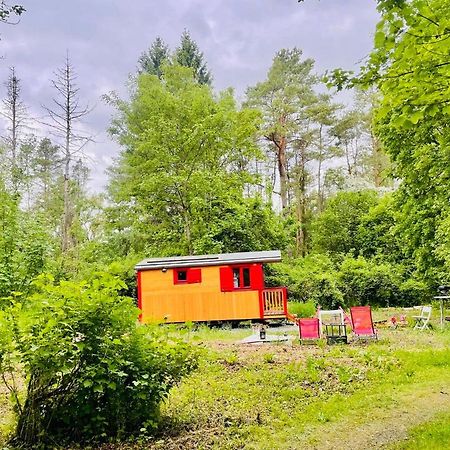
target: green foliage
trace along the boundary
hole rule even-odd
[[[397,219],[395,202],[392,195],[387,194],[379,199],[378,203],[371,207],[366,213],[362,215],[357,231],[357,243],[360,254],[367,258],[370,258],[379,255],[391,262],[401,262],[405,257],[402,251],[401,239],[396,229]]]
[[[314,63],[312,59],[302,59],[302,50],[295,48],[291,50],[283,49],[276,53],[267,75],[267,79],[247,89],[247,106],[260,110],[263,118],[260,134],[267,144],[267,154],[274,155],[277,162],[280,185],[280,197],[282,210],[286,212],[289,205],[288,191],[292,190],[299,206],[299,212],[304,215],[307,181],[309,175],[306,165],[306,161],[310,160],[309,147],[312,139],[311,134],[305,124],[307,107],[312,105],[317,99],[312,87],[317,83],[317,78],[312,72]],[[304,217],[298,219],[300,232],[304,224]],[[299,238],[302,242],[297,245],[302,253],[305,243]],[[292,164],[293,170],[288,173],[289,160]],[[289,184],[289,175],[292,175],[292,184],[293,190]]]
[[[450,179],[448,146],[450,141],[450,108],[448,104],[449,89],[448,78],[450,74],[448,37],[450,21],[450,6],[447,1],[433,0],[426,2],[422,0],[400,1],[380,0],[377,5],[381,15],[374,38],[374,48],[366,64],[358,76],[339,70],[335,71],[332,77],[338,87],[373,86],[381,93],[380,102],[376,109],[375,120],[375,132],[383,147],[394,163],[395,176],[403,181],[395,197],[395,209],[399,211],[397,229],[402,238],[402,252],[409,258],[413,259],[417,268],[428,284],[442,282],[447,278],[448,254],[445,250],[448,218],[450,212],[447,187]]]
[[[157,37],[148,50],[141,55],[138,61],[139,67],[139,73],[147,73],[153,75],[155,75],[159,78],[161,78],[163,74],[163,66],[168,62],[170,57],[169,48],[160,37]]]
[[[384,307],[397,304],[399,297],[399,287],[401,280],[398,273],[393,270],[394,266],[387,264],[380,264],[379,262],[366,260],[360,256],[358,259],[348,258],[344,259],[340,268],[339,280],[339,284],[348,305],[367,305]]]
[[[160,402],[179,379],[195,367],[196,361],[188,346],[170,337],[164,330],[145,326],[136,326],[138,311],[132,304],[132,299],[118,295],[125,287],[124,283],[114,276],[104,273],[97,273],[89,281],[54,284],[51,276],[42,276],[35,283],[36,293],[23,302],[12,301],[12,306],[4,310],[0,318],[0,370],[3,375],[21,368],[27,381],[25,402],[14,396],[19,418],[13,442],[22,445],[46,445],[50,442],[85,441],[98,441],[153,431],[158,423]],[[13,385],[9,388],[16,394],[17,388]]]
[[[395,165],[396,176],[403,180],[396,198],[396,208],[402,213],[398,225],[398,230],[403,236],[403,249],[408,256],[414,259],[417,267],[428,282],[437,282],[442,276],[443,268],[448,264],[444,241],[440,240],[446,233],[440,228],[450,214],[447,186],[450,180],[448,146],[450,139],[450,109],[448,105],[450,66],[448,62],[449,48],[447,40],[449,27],[450,7],[448,1],[434,0],[426,2],[422,0],[402,1],[383,0],[378,2],[381,18],[375,34],[374,48],[366,65],[360,75],[351,79],[351,84],[375,85],[382,95],[376,114],[376,132],[385,150],[391,157]]]
[[[340,306],[347,307],[355,305],[390,306],[409,306],[428,303],[433,294],[433,290],[416,274],[411,272],[408,267],[385,260],[380,256],[376,258],[353,257],[349,255],[345,256],[341,255],[333,260],[322,254],[311,254],[304,258],[292,260],[288,262],[269,266],[265,268],[266,282],[267,286],[284,286],[288,287],[289,311],[302,314],[303,309],[309,312],[309,305],[320,306],[324,309],[335,309]]]
[[[337,272],[331,260],[325,255],[313,254],[300,259],[292,260],[288,263],[278,264],[266,269],[266,284],[269,286],[286,286],[288,289],[288,297],[290,301],[303,303],[308,302],[314,303],[316,307],[320,304],[323,307],[336,307],[343,304],[343,297],[337,286]]]
[[[186,30],[183,31],[181,38],[180,46],[175,50],[174,61],[178,65],[192,69],[196,81],[201,84],[211,85],[212,79],[211,73],[209,71],[206,64],[203,60],[203,54],[199,49],[197,43],[191,38],[190,33]]]
[[[45,269],[48,253],[48,244],[49,238],[40,220],[19,209],[19,201],[7,192],[0,180],[0,227],[2,231],[0,235],[0,298],[9,296],[14,291],[25,292],[29,289],[32,279]]]
[[[237,110],[231,91],[227,91],[215,99],[210,88],[193,80],[188,69],[177,66],[166,66],[163,81],[152,75],[141,75],[131,103],[116,102],[120,115],[112,128],[125,148],[113,173],[110,192],[118,208],[107,213],[115,222],[113,239],[126,251],[131,250],[149,255],[171,255],[243,250],[270,247],[279,242],[280,226],[275,220],[273,212],[258,198],[243,198],[243,192],[258,180],[250,171],[249,162],[260,154],[255,144],[254,137],[259,121],[259,113],[249,109]]]
[[[397,303],[398,305],[407,307],[410,306],[421,305],[429,303],[431,299],[435,294],[425,282],[423,281],[411,278],[402,282],[399,286],[399,300]]]
[[[199,236],[193,251],[198,254],[255,251],[284,248],[286,244],[286,239],[283,227],[283,221],[273,213],[270,205],[265,204],[259,196],[254,198],[245,198],[231,206],[231,208],[217,209],[218,216],[216,221],[212,221],[212,214],[208,223],[203,223],[199,232]]]
[[[358,254],[360,246],[358,232],[364,216],[368,212],[371,207],[377,204],[378,200],[376,192],[372,191],[361,191],[357,192],[341,192],[327,202],[325,209],[322,213],[317,216],[312,226],[312,232],[313,248],[322,252],[339,253],[349,253]]]
[[[317,309],[317,305],[312,301],[303,302],[289,301],[288,304],[288,310],[290,314],[293,314],[300,318],[307,318],[315,316]]]

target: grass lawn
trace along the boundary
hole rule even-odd
[[[450,412],[449,411],[439,414],[431,421],[412,428],[409,432],[407,437],[404,442],[400,442],[390,448],[394,450],[405,449],[419,450],[440,449],[449,448],[450,438]]]
[[[295,340],[289,344],[242,345],[237,341],[250,334],[250,329],[216,330],[202,327],[197,330],[176,331],[201,349],[201,361],[199,369],[173,390],[161,410],[163,421],[160,434],[155,438],[132,444],[108,445],[103,449],[132,449],[143,448],[166,449],[238,449],[322,449],[343,448],[360,449],[383,448],[403,449],[410,448],[450,448],[450,332],[436,330],[420,332],[409,328],[379,329],[379,341],[331,346],[323,345],[301,345]],[[0,424],[3,428],[3,442],[10,423],[5,393],[0,391]],[[393,311],[377,311],[376,317],[390,317]],[[293,326],[287,333],[296,336],[296,330]]]

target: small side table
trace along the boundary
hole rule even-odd
[[[326,338],[328,344],[341,343],[348,343],[346,325],[344,324],[326,324],[325,327]]]

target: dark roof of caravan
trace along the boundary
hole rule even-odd
[[[231,253],[210,255],[188,256],[161,258],[156,258],[146,259],[138,263],[135,267],[136,270],[166,269],[188,267],[198,267],[222,265],[236,264],[277,262],[281,261],[281,251],[262,251],[260,252],[251,252]]]

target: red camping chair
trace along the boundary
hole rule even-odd
[[[372,317],[371,310],[370,306],[356,306],[350,308],[350,312],[352,324],[352,328],[353,332],[358,338],[362,337],[377,338],[377,334],[374,327]]]
[[[315,340],[320,338],[320,322],[318,318],[303,318],[298,320],[300,339],[301,341],[306,340]]]

